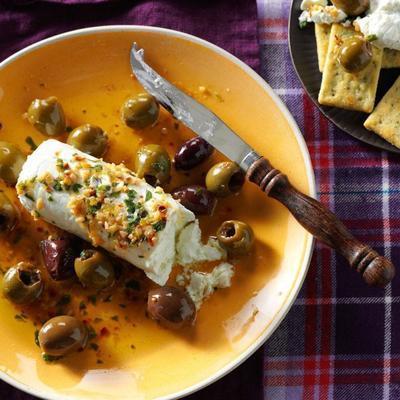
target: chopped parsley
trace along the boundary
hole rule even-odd
[[[56,164],[57,168],[62,169],[60,170],[64,170],[65,168],[64,166],[64,162],[61,158],[57,158]]]
[[[101,207],[101,203],[97,203],[99,204],[92,205],[88,205],[87,208],[87,212],[92,215],[94,215]]]
[[[31,195],[27,193],[26,192],[24,196],[30,200],[33,201],[35,201],[34,197]]]
[[[146,193],[145,200],[146,202],[150,200],[151,198],[152,200],[152,194],[151,192],[147,190]]]
[[[157,222],[152,225],[153,229],[157,232],[158,232],[164,229],[166,225],[166,221],[165,220],[161,220]]]
[[[34,333],[34,341],[37,346],[40,347],[39,340],[39,330],[36,329]]]
[[[57,306],[61,306],[68,305],[71,301],[71,295],[69,294],[64,294],[59,300],[56,304]]]
[[[25,140],[25,141],[30,147],[32,151],[36,150],[37,146],[31,136],[27,136]]]
[[[371,35],[367,35],[366,38],[367,41],[370,42],[376,41],[378,39],[377,35],[373,34],[369,34]]]
[[[79,305],[79,309],[82,310],[86,309],[87,307],[85,302],[83,301],[81,301]]]
[[[303,21],[299,22],[299,27],[300,29],[304,29],[306,28],[308,24],[307,21]]]
[[[58,360],[62,358],[61,356],[54,356],[44,353],[42,355],[43,360],[47,362],[53,362]]]
[[[96,305],[97,301],[97,296],[95,295],[89,295],[88,298],[88,300],[91,304]]]
[[[71,186],[73,192],[78,193],[80,189],[81,187],[82,189],[82,185],[78,183],[74,183],[72,186],[72,188]]]
[[[101,164],[97,164],[93,166],[92,169],[97,172],[101,172],[103,168]]]
[[[119,316],[118,315],[114,315],[110,318],[115,321],[119,321]]]
[[[99,347],[96,343],[90,343],[90,345],[89,345],[92,350],[97,351],[98,351]]]
[[[48,197],[48,201],[51,202],[55,201],[54,200],[52,196],[50,194]]]
[[[125,287],[128,289],[133,289],[131,290],[139,291],[140,289],[140,282],[134,279],[131,279],[125,283]]]
[[[54,190],[58,191],[62,191],[63,189],[61,184],[59,180],[57,178],[54,182],[53,186]]]

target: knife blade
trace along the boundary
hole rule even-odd
[[[131,48],[130,59],[131,66],[133,72],[146,91],[156,98],[159,103],[177,119],[197,134],[203,138],[219,151],[231,160],[235,162],[245,171],[258,159],[262,157],[255,152],[255,151],[216,115],[207,108],[175,86],[160,75],[144,61],[144,50],[138,48],[135,42]]]

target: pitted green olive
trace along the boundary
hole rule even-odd
[[[142,93],[128,99],[124,104],[121,110],[121,117],[125,124],[130,127],[136,129],[142,129],[154,124],[158,120],[159,114],[159,106],[154,97],[147,93]]]
[[[3,292],[4,296],[14,303],[19,304],[28,304],[36,300],[41,294],[44,286],[41,275],[39,270],[35,269],[30,263],[21,262],[18,264],[10,268],[3,277]]]
[[[63,109],[56,97],[53,96],[46,99],[37,99],[33,100],[28,109],[27,114],[27,118],[30,124],[31,124],[40,132],[49,136],[56,136],[65,132],[66,126],[65,117]]]
[[[231,220],[229,221],[225,221],[220,227],[217,232],[217,237],[220,245],[225,248],[229,255],[235,256],[247,254],[250,250],[254,242],[254,234],[252,228],[247,224],[243,222],[235,220]]]
[[[19,217],[19,213],[17,209],[11,202],[7,196],[2,192],[0,192],[0,232],[9,232],[14,228],[18,221]]]
[[[115,278],[114,268],[109,258],[103,253],[96,250],[89,249],[82,251],[80,257],[75,259],[75,271],[81,283],[85,286],[96,289],[104,289],[113,285]]]
[[[23,164],[25,163],[26,157],[16,146],[8,142],[0,141],[0,178],[4,180],[7,184],[14,185],[17,180]]]
[[[66,316],[57,316],[47,321],[42,327],[39,332],[38,338],[39,344],[43,352],[47,355],[57,357],[63,356],[79,350],[85,348],[88,340],[88,331],[85,325],[80,321],[74,317],[64,315]]]
[[[168,183],[170,179],[171,165],[171,161],[169,156],[165,149],[162,146],[154,144],[149,144],[139,148],[136,154],[135,163],[135,170],[139,178],[143,178],[150,184],[154,186],[161,185]]]
[[[335,7],[340,9],[348,15],[351,16],[357,16],[363,13],[368,9],[369,5],[369,0],[332,0],[332,3]]]
[[[222,162],[213,166],[208,172],[206,178],[206,186],[208,190],[214,194],[219,197],[225,197],[231,194],[239,192],[242,187],[244,183],[245,177],[243,172],[238,165],[232,162]]]
[[[89,124],[84,124],[74,129],[69,135],[67,141],[68,144],[88,154],[98,158],[102,157],[106,151],[107,148],[108,138],[107,136],[101,128],[95,125]]]
[[[355,35],[351,37],[344,40],[339,50],[338,59],[343,68],[347,71],[353,73],[359,72],[366,68],[372,60],[372,44],[360,36]]]

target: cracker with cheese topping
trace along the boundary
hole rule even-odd
[[[369,65],[361,71],[356,73],[349,73],[341,66],[337,58],[339,50],[343,40],[355,33],[354,29],[345,27],[340,24],[333,24],[331,31],[327,56],[324,68],[322,82],[318,100],[320,104],[330,106],[365,112],[372,112],[374,106],[379,76],[381,68],[383,50],[372,45],[372,59]]]

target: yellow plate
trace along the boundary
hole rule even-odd
[[[234,368],[254,352],[274,331],[295,299],[306,273],[312,248],[312,237],[300,227],[283,206],[265,196],[248,182],[239,196],[221,201],[213,218],[202,218],[201,225],[211,232],[223,219],[232,218],[245,220],[254,228],[257,240],[254,253],[236,266],[237,271],[231,288],[217,292],[201,309],[195,329],[181,332],[171,332],[146,319],[143,312],[132,312],[130,323],[123,323],[103,341],[103,364],[95,363],[99,356],[88,350],[55,364],[48,364],[43,361],[33,339],[34,326],[29,322],[21,322],[13,317],[16,311],[10,303],[0,297],[0,378],[29,393],[49,399],[171,399],[186,395],[214,381]],[[309,155],[302,137],[290,114],[265,82],[242,62],[212,44],[188,35],[164,29],[145,27],[115,26],[86,29],[63,34],[38,43],[21,51],[0,64],[0,138],[17,144],[28,153],[25,137],[31,136],[36,143],[46,139],[21,118],[32,98],[56,95],[62,103],[72,126],[87,122],[96,123],[108,131],[111,141],[109,158],[132,165],[132,156],[140,141],[161,142],[172,152],[187,135],[185,128],[175,131],[170,117],[163,111],[160,124],[145,133],[134,132],[120,125],[118,109],[128,94],[140,90],[129,69],[129,50],[133,40],[146,50],[146,59],[154,68],[207,105],[257,150],[288,175],[295,186],[311,195],[315,194],[314,180]],[[37,257],[37,247],[14,246],[2,238],[1,251],[0,264],[2,268],[19,257]]]

